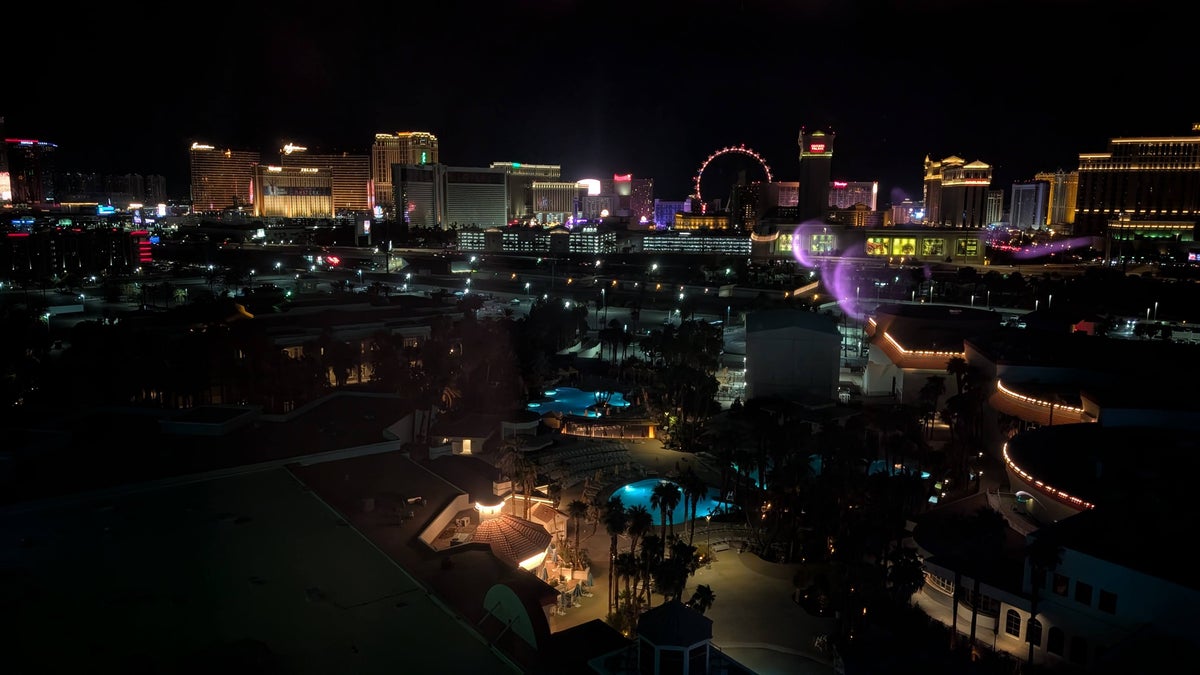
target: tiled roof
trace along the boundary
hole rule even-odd
[[[473,542],[489,544],[496,555],[518,563],[546,550],[551,540],[551,535],[543,526],[510,514],[503,514],[497,517],[487,520],[480,524],[473,536]]]

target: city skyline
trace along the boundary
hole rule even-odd
[[[238,8],[236,22],[203,20],[224,15],[219,6],[188,29],[187,47],[157,39],[131,42],[145,47],[134,87],[122,76],[131,69],[128,49],[91,47],[77,52],[97,75],[72,89],[53,77],[5,103],[6,135],[56,143],[59,170],[165,175],[170,195],[187,195],[188,148],[193,141],[268,153],[290,141],[316,149],[369,153],[374,134],[414,130],[437,134],[444,165],[477,166],[506,161],[562,165],[564,179],[603,178],[619,172],[653,179],[658,199],[683,200],[703,160],[721,147],[745,145],[765,157],[777,181],[797,180],[799,128],[835,131],[832,179],[880,182],[880,205],[921,197],[922,162],[954,155],[994,166],[993,185],[1002,189],[1042,172],[1076,169],[1079,153],[1104,152],[1109,138],[1187,134],[1194,120],[1190,112],[1148,102],[1111,106],[1114,79],[1137,77],[1136,91],[1167,92],[1184,57],[1182,41],[1167,39],[1170,16],[1146,2],[1135,16],[1089,0],[973,4],[967,11],[936,0],[871,7],[857,2],[810,6],[710,0],[637,9],[623,3],[530,2],[496,8],[446,2],[364,22],[353,1],[317,21],[303,11],[274,16],[259,8]],[[158,36],[153,18],[118,7],[100,17],[78,14],[46,24],[66,44],[88,45],[98,27],[120,24],[123,35]],[[1102,38],[1117,24],[1125,28],[1120,43],[1078,50],[1078,35]],[[957,40],[931,39],[948,18],[972,28]],[[34,49],[43,35],[27,32],[15,37],[18,50]],[[36,22],[38,9],[22,8],[16,16]],[[397,25],[394,35],[377,29]]]

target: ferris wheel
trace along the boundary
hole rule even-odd
[[[747,156],[757,161],[765,172],[767,182],[773,182],[771,170],[764,158],[757,152],[742,144],[737,146],[728,146],[715,151],[704,160],[694,177],[694,196],[703,204],[703,199],[701,192],[701,182],[704,172],[711,162],[722,155],[738,154]]]

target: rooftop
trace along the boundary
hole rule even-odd
[[[23,618],[8,629],[6,664],[14,672],[157,672],[202,673],[247,671],[326,674],[351,669],[357,673],[438,672],[451,662],[464,672],[522,672],[492,649],[463,621],[285,470],[276,468],[161,488],[131,488],[111,498],[69,500],[34,511],[2,515],[6,536],[0,543],[6,572],[0,584],[8,611]]]

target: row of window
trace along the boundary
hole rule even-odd
[[[1117,597],[1115,593],[1102,589],[1096,595],[1092,585],[1076,579],[1074,593],[1074,600],[1091,608],[1094,594],[1097,598],[1096,608],[1108,614],[1116,614]],[[1057,572],[1053,576],[1052,592],[1061,597],[1068,597],[1070,586],[1070,578]],[[1039,590],[1043,587],[1044,579],[1034,576],[1032,582]]]
[[[1055,626],[1049,629],[1045,647],[1046,651],[1059,657],[1063,657],[1066,644],[1066,634],[1060,627]],[[1087,664],[1089,647],[1086,637],[1077,635],[1072,637],[1068,656],[1070,661],[1082,665]],[[1007,634],[1017,638],[1021,638],[1021,617],[1019,611],[1010,608],[1006,614],[1005,625],[1005,630]],[[1026,641],[1042,648],[1042,626],[1040,621],[1035,618],[1030,618],[1026,626]]]

